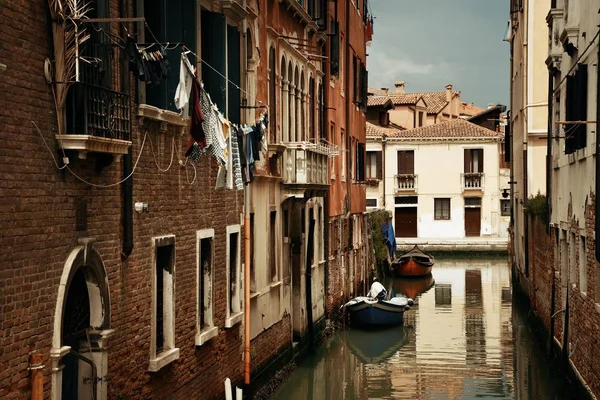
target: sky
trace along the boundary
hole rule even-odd
[[[367,68],[369,72],[369,86],[376,88],[387,87],[393,90],[395,81],[406,81],[406,92],[443,91],[445,86],[451,82],[454,90],[462,91],[460,99],[484,108],[490,103],[509,105],[509,44],[504,42],[509,14],[509,0],[370,0],[370,7],[375,17],[373,42],[367,49]]]

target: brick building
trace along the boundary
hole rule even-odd
[[[515,81],[511,93],[513,100],[527,98],[527,104],[538,104],[533,95],[547,100],[547,137],[543,137],[546,162],[545,200],[542,195],[533,199],[531,190],[540,184],[540,163],[532,162],[531,154],[539,156],[540,138],[530,134],[532,124],[545,122],[545,110],[526,115],[521,112],[511,115],[513,187],[511,258],[516,285],[526,293],[537,318],[548,338],[549,348],[562,365],[569,380],[575,384],[577,398],[600,396],[600,370],[594,358],[599,349],[597,337],[600,326],[600,254],[597,240],[600,221],[596,196],[600,188],[598,177],[600,158],[596,155],[600,129],[597,105],[598,79],[598,1],[571,2],[559,0],[548,2],[528,1],[511,3],[511,51]],[[536,83],[524,81],[516,71],[526,47],[528,58],[546,59],[547,75],[527,73],[528,79],[536,79]],[[549,31],[539,32],[530,23],[545,13]],[[517,29],[528,29],[526,46],[519,42],[523,36]],[[521,110],[518,104],[512,104],[511,110]],[[522,128],[527,121],[530,128]],[[538,90],[545,85],[548,90]]]
[[[368,0],[336,1],[329,2],[331,40],[329,44],[330,63],[325,71],[325,97],[328,101],[325,117],[325,134],[329,142],[337,147],[339,156],[330,158],[328,225],[328,245],[327,310],[330,312],[354,294],[366,293],[366,283],[371,263],[367,240],[365,171],[366,127],[365,113],[367,104],[368,80],[366,68],[366,45],[372,24]]]
[[[222,398],[225,377],[240,385],[244,377],[245,288],[250,288],[250,339],[252,379],[269,373],[267,366],[291,352],[293,342],[302,342],[355,288],[366,272],[361,261],[366,255],[364,212],[364,119],[361,96],[366,97],[365,44],[366,4],[329,3],[325,1],[223,0],[148,0],[92,1],[88,10],[66,8],[68,19],[61,18],[58,1],[13,2],[0,0],[0,50],[0,85],[2,161],[0,242],[8,249],[0,258],[0,366],[0,398],[22,398],[41,394],[44,398],[106,398]],[[242,190],[215,189],[220,168],[214,156],[205,154],[194,160],[185,156],[190,142],[190,119],[181,117],[175,100],[184,50],[221,116],[232,123],[252,125],[267,114],[265,140],[257,154],[246,201]],[[249,283],[244,277],[244,202],[249,208]],[[41,387],[30,383],[30,354],[41,357]],[[131,67],[131,43],[156,70]],[[337,120],[345,121],[338,130],[328,128]],[[348,156],[339,157],[338,145],[348,150]],[[25,150],[36,156],[20,158]],[[335,226],[335,240],[327,240]]]

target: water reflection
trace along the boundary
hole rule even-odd
[[[405,323],[403,327],[377,332],[351,329],[339,332],[322,347],[317,354],[306,360],[273,397],[280,399],[456,399],[489,398],[512,399],[541,399],[564,398],[557,396],[540,350],[536,346],[521,311],[517,308],[513,314],[509,270],[505,260],[438,260],[431,276],[413,280],[385,281],[386,286],[394,291],[415,298],[419,304],[405,314]]]

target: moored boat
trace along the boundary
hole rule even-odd
[[[395,326],[403,324],[403,316],[405,311],[409,310],[413,302],[412,300],[405,297],[395,297],[388,300],[383,300],[375,298],[361,296],[351,300],[345,305],[350,317],[350,321],[353,326],[372,327]]]
[[[435,261],[433,256],[420,250],[416,244],[412,249],[401,255],[400,257],[393,261],[392,266],[396,276],[411,277],[418,277],[430,275]]]

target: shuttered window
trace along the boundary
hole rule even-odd
[[[398,175],[414,174],[414,153],[413,149],[408,151],[398,151],[398,169],[397,171]]]
[[[588,87],[587,64],[579,64],[577,70],[574,75],[568,75],[566,79],[567,90],[566,109],[566,121],[587,121],[587,101]],[[565,153],[570,154],[581,148],[585,148],[587,144],[587,124],[584,123],[580,124],[568,124],[564,125],[565,146]]]
[[[357,150],[357,165],[356,180],[359,182],[364,182],[365,178],[365,144],[358,142],[356,146]]]
[[[484,161],[483,153],[483,149],[464,149],[464,173],[483,173],[483,159]]]
[[[339,76],[340,68],[340,41],[339,22],[332,19],[331,24],[332,30],[330,38],[330,73],[335,76]]]
[[[367,151],[366,170],[366,179],[382,179],[382,151]]]

